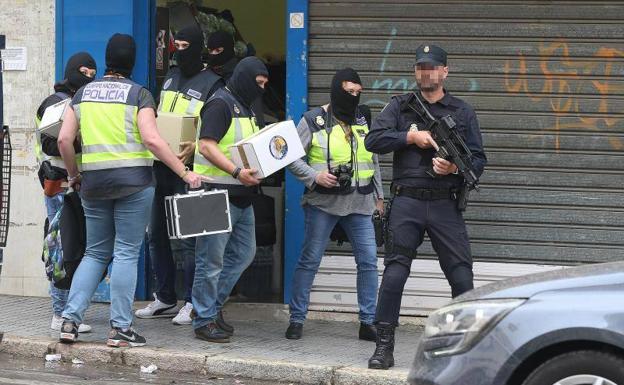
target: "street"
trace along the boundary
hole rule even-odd
[[[293,383],[279,383],[231,377],[227,378],[204,375],[185,374],[156,372],[152,374],[140,373],[140,369],[111,365],[98,365],[86,364],[78,365],[70,363],[54,362],[47,362],[43,359],[17,358],[0,352],[0,385],[38,385],[61,384],[67,385],[84,384],[102,385],[107,384],[123,384],[127,385],[142,384],[177,384],[240,385],[290,385],[298,385]]]

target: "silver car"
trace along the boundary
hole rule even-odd
[[[422,385],[624,385],[624,261],[584,266],[515,278],[485,286],[464,294],[429,316],[409,377],[410,384]]]

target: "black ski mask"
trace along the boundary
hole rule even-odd
[[[208,63],[211,68],[216,67],[220,67],[227,63],[230,59],[234,57],[234,41],[232,36],[228,33],[224,31],[217,31],[208,36],[207,47],[210,51],[216,49],[223,48],[222,52],[218,54],[208,54]]]
[[[361,84],[361,80],[357,72],[351,68],[346,68],[336,72],[332,80],[330,97],[331,103],[331,109],[334,116],[341,121],[347,124],[354,124],[356,120],[356,111],[359,104],[360,95],[354,96],[343,89],[342,84],[346,81],[362,85]]]
[[[76,91],[93,80],[93,79],[80,72],[81,67],[97,70],[96,62],[90,54],[86,52],[79,52],[70,57],[67,62],[64,74],[64,78],[68,87],[73,91]]]
[[[131,35],[115,33],[110,39],[107,44],[105,57],[106,61],[106,73],[117,73],[127,78],[130,77],[135,63],[136,53],[136,45],[134,40]]]
[[[261,97],[265,90],[256,83],[256,76],[261,75],[268,77],[268,70],[262,61],[256,57],[251,56],[243,59],[237,64],[231,77],[227,82],[227,87],[245,106],[249,108],[255,100]]]
[[[188,48],[176,51],[176,58],[177,64],[184,76],[188,78],[193,76],[198,73],[204,68],[201,59],[202,50],[204,49],[203,35],[202,31],[196,26],[192,26],[180,30],[173,39],[187,41],[189,44]]]

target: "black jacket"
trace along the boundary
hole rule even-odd
[[[393,182],[398,182],[403,185],[419,187],[436,188],[455,187],[461,185],[461,177],[457,175],[449,175],[434,179],[428,176],[425,172],[431,165],[435,153],[435,149],[422,149],[415,145],[408,145],[406,141],[409,129],[414,124],[421,130],[425,128],[425,123],[416,112],[406,106],[407,101],[413,96],[413,92],[393,97],[386,107],[377,115],[365,140],[366,149],[375,153],[382,154],[393,152]],[[432,104],[421,98],[435,118],[440,118],[448,114],[455,120],[458,130],[472,153],[472,159],[477,177],[481,175],[487,162],[486,156],[483,149],[481,133],[475,110],[467,103],[447,92],[439,102]]]

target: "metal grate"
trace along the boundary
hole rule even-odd
[[[8,126],[3,126],[0,138],[2,145],[0,149],[0,168],[1,172],[0,181],[0,247],[5,247],[7,241],[9,226],[10,193],[11,183],[12,149]]]

